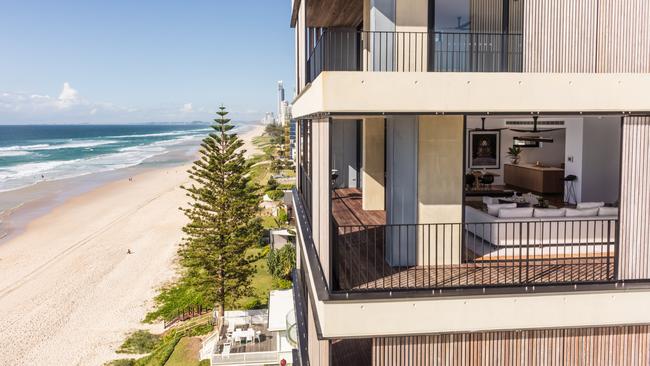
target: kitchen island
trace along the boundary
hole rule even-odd
[[[522,163],[518,164],[504,164],[504,184],[538,193],[544,193],[551,194],[562,193],[564,189],[564,169],[550,166],[540,166],[533,164]]]

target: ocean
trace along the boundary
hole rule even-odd
[[[115,170],[134,166],[153,160],[164,164],[166,153],[181,150],[194,152],[198,149],[199,143],[212,129],[206,124],[144,124],[135,125],[0,125],[0,192],[18,189],[44,181],[50,181]],[[166,154],[177,159],[179,154]]]

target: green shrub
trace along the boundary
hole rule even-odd
[[[134,366],[164,366],[173,352],[176,346],[182,337],[179,333],[173,332],[169,335],[164,337],[163,341],[156,347],[151,354],[143,358],[139,359],[135,361]]]
[[[284,195],[284,192],[281,190],[271,190],[273,191],[268,191],[267,194],[268,195],[270,199],[275,201],[283,199]]]
[[[267,191],[273,191],[277,190],[279,185],[278,184],[277,180],[276,180],[272,177],[270,177],[267,182],[266,192]]]
[[[198,366],[210,366],[211,364],[209,359],[204,359],[199,362]]]
[[[292,283],[290,280],[279,278],[274,278],[273,281],[273,285],[272,285],[274,289],[278,289],[282,290],[287,289],[291,289],[292,287]]]
[[[144,330],[138,330],[127,337],[127,338],[124,342],[116,352],[118,353],[135,354],[142,354],[151,352],[158,344],[160,341],[161,336],[153,334],[148,331]]]
[[[156,306],[155,310],[146,315],[144,322],[151,323],[161,319],[170,320],[174,318],[181,311],[190,307],[201,305],[205,308],[210,308],[213,304],[207,302],[201,294],[190,284],[182,280],[177,283],[163,287],[155,299]]]
[[[267,264],[270,272],[274,279],[278,279],[288,281],[290,281],[292,272],[295,267],[296,255],[295,249],[293,245],[286,245],[279,249],[270,251],[267,258]]]
[[[116,360],[110,361],[104,364],[104,366],[132,366],[135,364],[135,360],[133,359],[120,359]]]
[[[288,221],[288,215],[286,210],[281,208],[281,209],[278,210],[277,217],[277,221],[281,224],[286,224]]]
[[[197,336],[206,335],[210,333],[214,330],[214,325],[213,325],[209,323],[205,323],[197,326],[191,329],[189,333],[192,336]]]
[[[259,309],[264,307],[264,304],[262,304],[261,300],[257,298],[252,298],[242,303],[242,308],[245,310]]]

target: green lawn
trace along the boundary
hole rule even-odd
[[[265,187],[267,183],[269,178],[271,177],[270,164],[268,161],[262,161],[252,167],[251,170],[250,176],[253,182],[257,184],[262,187]]]
[[[256,267],[256,272],[253,277],[251,286],[255,294],[251,296],[244,298],[239,301],[240,306],[257,300],[261,306],[267,306],[269,293],[273,286],[273,279],[268,270],[266,255],[264,256],[254,263]],[[258,255],[268,250],[267,247],[251,249],[249,253],[252,255]]]
[[[270,216],[263,216],[261,217],[262,221],[262,226],[266,229],[274,229],[278,227],[277,223],[274,217]]]
[[[184,337],[179,341],[170,357],[165,364],[165,366],[195,366],[199,365],[198,353],[201,347],[201,340],[197,337]]]

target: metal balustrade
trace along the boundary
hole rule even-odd
[[[617,263],[617,219],[613,218],[559,219],[482,223],[403,224],[395,225],[349,225],[339,226],[333,219],[333,237],[332,242],[335,291],[356,292],[379,290],[418,289],[442,289],[527,286],[614,282],[616,277]]]
[[[523,34],[451,32],[401,32],[379,31],[359,31],[327,29],[317,39],[307,58],[307,78],[309,83],[324,71],[412,72],[521,72],[523,68]]]

